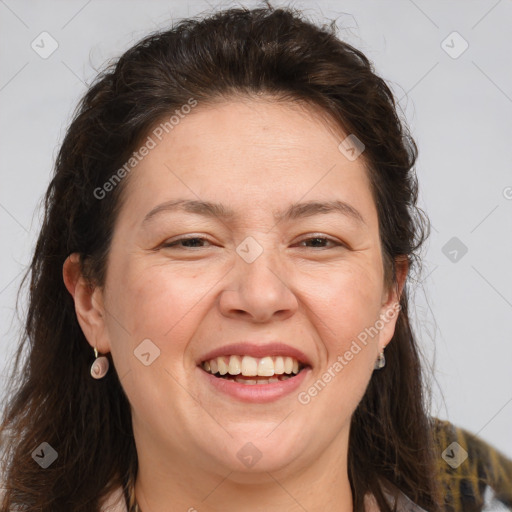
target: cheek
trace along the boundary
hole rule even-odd
[[[336,272],[329,272],[320,279],[318,274],[312,275],[306,288],[312,290],[309,294],[311,305],[315,307],[315,312],[318,319],[316,323],[323,334],[323,339],[330,351],[344,351],[352,339],[356,339],[359,334],[374,323],[378,317],[380,311],[382,292],[381,276],[373,267],[363,266],[353,266]]]
[[[161,356],[172,355],[173,364],[183,359],[182,355],[187,341],[191,338],[198,323],[197,313],[201,308],[201,301],[205,300],[216,280],[203,273],[172,270],[163,265],[142,268],[134,261],[117,265],[109,276],[110,286],[107,293],[107,307],[109,311],[108,333],[112,348],[113,357],[121,366],[139,369],[139,362],[133,356],[141,342],[148,339],[158,347]]]
[[[154,405],[168,403],[171,410],[179,400],[169,402],[169,393],[179,394],[181,389],[176,383],[185,381],[188,368],[184,363],[187,346],[199,324],[202,305],[217,279],[211,279],[203,273],[175,272],[163,265],[141,268],[132,263],[117,268],[112,274],[111,283],[118,283],[111,287],[107,306],[111,312],[108,330],[111,346],[112,357],[123,387],[129,399],[142,418],[151,418],[154,414]]]
[[[207,280],[198,277],[185,276],[178,272],[171,272],[162,267],[146,270],[143,276],[132,281],[131,289],[133,294],[134,300],[128,307],[127,311],[130,316],[133,332],[146,335],[151,335],[160,340],[169,335],[182,323],[186,323],[188,314],[193,316],[194,305],[207,294],[209,288]]]
[[[371,337],[368,333],[379,317],[382,288],[377,272],[358,270],[359,271],[332,273],[320,283],[316,275],[316,298],[311,297],[310,304],[316,308],[311,316],[315,324],[315,329],[321,341],[319,345],[325,353],[320,362],[321,367],[312,385],[302,390],[298,401],[305,405],[314,404],[320,416],[334,416],[338,418],[338,425],[348,420],[362,398],[372,375],[376,354],[377,338]]]

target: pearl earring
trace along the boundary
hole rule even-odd
[[[376,370],[381,369],[385,366],[386,362],[384,352],[383,350],[382,352],[380,352],[374,366],[375,371]]]
[[[109,361],[107,357],[103,356],[98,356],[98,352],[96,348],[94,348],[95,359],[91,366],[90,372],[92,377],[95,379],[100,379],[104,377],[107,373],[109,368]]]

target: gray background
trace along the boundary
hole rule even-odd
[[[377,72],[391,84],[421,151],[417,166],[421,192],[420,203],[432,221],[432,234],[424,253],[423,268],[413,281],[415,324],[428,367],[434,367],[432,413],[473,431],[512,457],[512,271],[512,166],[512,69],[510,65],[512,0],[472,1],[395,0],[391,1],[307,1],[291,3],[322,23],[336,18],[340,36],[363,51],[374,62]],[[98,0],[28,2],[16,0],[0,0],[0,167],[1,171],[0,204],[0,335],[1,365],[5,367],[16,344],[21,321],[15,315],[16,291],[34,245],[40,221],[40,200],[47,186],[54,159],[75,104],[104,62],[119,55],[147,32],[168,26],[172,20],[235,4],[231,2],[102,1]],[[45,30],[59,43],[56,51],[44,60],[30,45]],[[243,6],[254,7],[262,3],[242,2]],[[26,308],[23,298],[20,303],[21,316]],[[4,369],[0,389],[5,387]],[[277,0],[273,5],[288,5]]]

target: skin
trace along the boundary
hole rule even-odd
[[[353,503],[347,472],[347,456],[350,419],[369,382],[378,353],[389,343],[395,328],[396,314],[306,406],[297,400],[298,392],[307,390],[346,351],[361,332],[397,303],[408,270],[404,262],[397,267],[398,287],[385,287],[377,213],[362,156],[351,162],[337,149],[345,135],[307,108],[260,99],[236,99],[214,105],[196,107],[137,166],[128,179],[125,200],[116,222],[104,287],[90,287],[80,274],[75,254],[64,264],[64,280],[75,301],[77,316],[88,342],[101,353],[110,352],[132,408],[133,427],[139,461],[136,489],[137,500],[144,511],[192,510],[205,511],[352,511]],[[216,391],[197,375],[196,360],[215,347],[245,340],[278,340],[301,349],[312,361],[312,371],[298,391],[269,404],[246,404]],[[271,213],[299,200],[344,200],[360,212],[363,223],[336,212],[276,223]],[[143,225],[144,216],[157,205],[176,198],[220,202],[236,211],[238,218],[224,221],[180,212],[159,213]],[[264,250],[250,265],[236,253],[237,246],[251,235]],[[132,352],[147,337],[160,349],[160,355],[147,367]],[[261,459],[251,468],[243,466],[236,453],[249,441],[261,452]],[[164,248],[160,244],[190,234],[208,239],[191,247]],[[305,241],[320,236],[330,238],[342,245]]]

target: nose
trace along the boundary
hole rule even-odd
[[[226,283],[225,289],[220,293],[219,306],[222,314],[227,317],[248,320],[255,323],[265,323],[274,319],[283,320],[290,318],[298,309],[298,301],[294,292],[290,289],[288,281],[289,273],[280,261],[279,256],[266,249],[253,261],[249,263],[237,255],[234,268],[229,274],[230,278]]]

